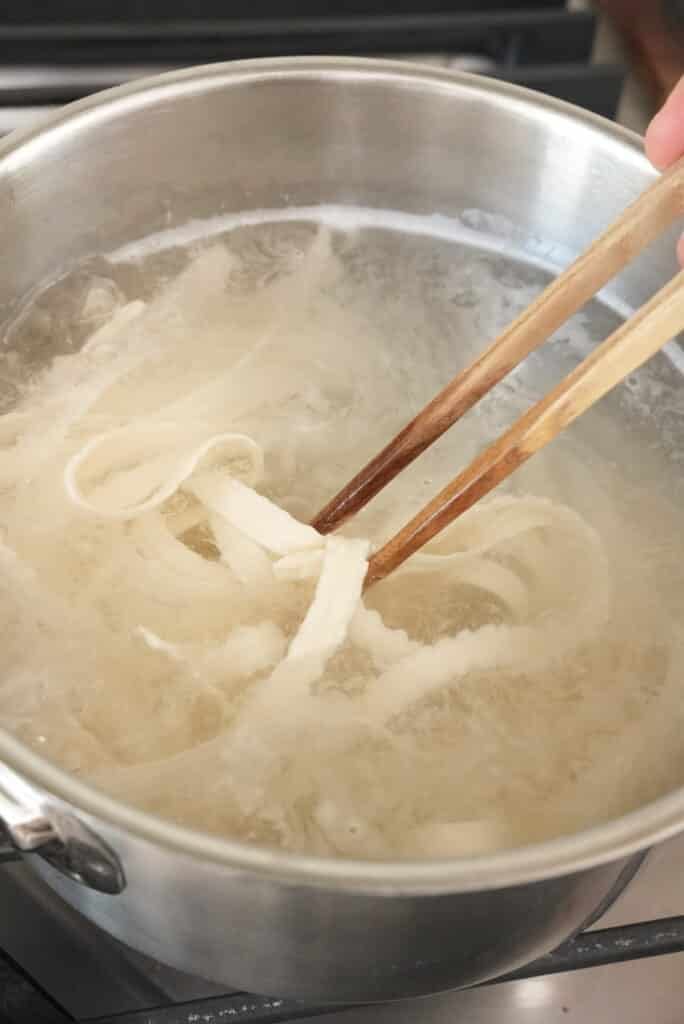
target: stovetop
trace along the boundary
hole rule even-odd
[[[411,57],[446,67],[465,67],[534,88],[612,118],[615,114],[626,71],[620,61],[591,60],[598,19],[592,11],[561,0],[339,0],[249,0],[197,0],[97,0],[34,0],[29,4],[5,0],[0,11],[0,134],[31,124],[58,105],[137,77],[182,66],[246,57],[309,54]]]

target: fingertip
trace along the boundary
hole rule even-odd
[[[680,236],[677,245],[677,255],[678,261],[681,267],[684,268],[684,234]]]
[[[648,159],[661,170],[667,167],[684,154],[684,76],[677,84],[661,109],[650,122],[645,137],[645,149]]]
[[[677,159],[670,156],[673,149],[670,121],[666,111],[662,110],[649,124],[645,137],[645,150],[647,158],[657,169],[662,170],[668,166],[672,159]]]

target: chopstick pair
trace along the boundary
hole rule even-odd
[[[590,247],[546,288],[476,360],[459,374],[410,422],[318,513],[311,523],[320,533],[329,533],[363,508],[374,496],[551,335],[684,212],[684,157],[632,203]],[[371,558],[363,588],[380,581],[503,480],[684,329],[684,269],[601,344],[562,381],[469,464]]]

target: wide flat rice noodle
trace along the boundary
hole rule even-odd
[[[146,308],[146,304],[139,299],[122,306],[116,310],[108,321],[93,333],[83,346],[81,350],[83,354],[94,354],[109,353],[118,340],[120,332],[130,326]]]
[[[272,622],[267,621],[262,623],[235,627],[221,644],[213,648],[200,645],[172,643],[164,640],[152,631],[143,626],[138,628],[138,634],[151,649],[157,651],[172,660],[186,665],[195,673],[214,678],[228,677],[249,678],[256,674],[270,669],[283,658],[287,645],[283,632]]]
[[[252,587],[266,587],[273,582],[274,574],[273,565],[265,550],[220,515],[210,515],[209,521],[212,532],[220,552],[221,561],[229,567],[240,582]]]
[[[343,643],[359,600],[368,565],[369,542],[329,536],[326,542],[322,568],[313,601],[289,648],[287,656],[288,660],[319,652],[334,651]]]
[[[239,724],[243,732],[246,724],[263,712],[271,719],[277,709],[289,704],[296,718],[297,706],[291,702],[299,697],[310,696],[311,687],[320,677],[328,660],[345,641],[349,626],[359,601],[366,572],[369,546],[366,541],[334,537],[326,539],[323,566],[312,602],[289,647],[285,659],[268,678],[259,683],[249,697],[239,719]]]
[[[86,512],[113,519],[133,519],[161,505],[195,472],[201,463],[228,462],[233,472],[241,472],[249,481],[256,481],[262,473],[263,454],[259,446],[247,436],[234,433],[218,434],[183,447],[183,431],[173,424],[140,423],[94,437],[68,462],[64,475],[65,489],[72,502]]]
[[[324,555],[323,547],[312,549],[298,550],[288,555],[284,555],[273,563],[273,572],[277,580],[284,582],[299,581],[318,577],[321,571]]]
[[[552,560],[542,547],[535,567],[538,586],[545,590],[547,599],[557,601],[557,609],[546,607],[542,621],[517,625],[487,625],[473,631],[466,630],[410,653],[370,683],[362,699],[370,720],[383,724],[408,708],[411,704],[455,683],[473,671],[512,669],[520,671],[537,670],[545,664],[553,664],[572,650],[580,647],[601,629],[610,610],[611,600],[610,576],[601,544],[596,532],[571,510],[557,505],[532,501],[532,521],[542,505],[559,530],[575,543]],[[490,592],[507,599],[500,578]],[[524,515],[517,523],[522,530],[527,529]],[[510,586],[510,577],[506,574],[506,587]]]
[[[405,630],[395,629],[386,626],[379,612],[374,609],[368,609],[361,600],[350,623],[349,633],[353,643],[369,652],[377,669],[384,669],[421,649],[423,645],[409,638]]]
[[[267,498],[238,480],[227,476],[209,475],[193,481],[192,488],[197,497],[219,516],[257,544],[278,555],[284,555],[307,548],[317,547],[322,544],[322,536],[311,527],[302,523]]]

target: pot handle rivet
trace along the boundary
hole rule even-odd
[[[0,765],[0,861],[12,859],[21,854],[37,854],[61,874],[95,891],[112,895],[120,894],[125,888],[125,876],[117,855],[98,837],[71,814],[51,805],[41,806],[28,786],[5,766]],[[30,793],[34,799],[28,799]]]

